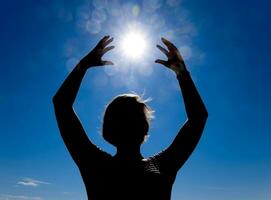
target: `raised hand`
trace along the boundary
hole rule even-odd
[[[174,71],[177,75],[181,74],[184,71],[186,71],[186,67],[183,59],[177,47],[168,40],[162,37],[161,39],[164,44],[166,45],[167,49],[159,45],[156,45],[158,49],[162,51],[167,57],[168,59],[167,61],[159,59],[155,60],[155,62],[163,65],[169,68]]]
[[[113,40],[113,38],[109,36],[104,36],[98,43],[91,52],[86,55],[80,62],[81,65],[85,68],[93,67],[94,66],[113,65],[113,62],[109,61],[106,61],[102,60],[102,57],[105,53],[114,48],[114,46],[106,46],[109,45]]]

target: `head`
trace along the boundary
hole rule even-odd
[[[142,100],[139,95],[133,94],[123,94],[116,97],[110,102],[106,108],[104,115],[102,135],[103,135],[104,139],[116,147],[125,146],[139,145],[143,143],[146,138],[148,134],[149,127],[149,123],[153,112],[150,107],[146,103],[146,101]]]

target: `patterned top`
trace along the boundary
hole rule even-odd
[[[95,163],[91,161],[78,165],[85,184],[89,200],[105,200],[110,199],[115,200],[170,200],[172,186],[176,176],[177,170],[173,169],[170,164],[168,159],[164,159],[166,153],[162,152],[152,157],[146,159],[129,161],[124,161],[110,155],[102,151],[99,151],[99,155],[97,155]]]

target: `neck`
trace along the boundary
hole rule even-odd
[[[134,148],[117,147],[116,159],[117,158],[118,158],[126,160],[139,160],[143,159],[143,155],[142,157],[140,150],[140,146],[139,146],[135,148]]]

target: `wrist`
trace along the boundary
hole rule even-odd
[[[92,65],[88,64],[82,59],[77,65],[78,66],[78,70],[86,71],[88,69],[92,67]]]
[[[189,76],[190,74],[188,70],[186,69],[182,70],[181,70],[177,72],[176,71],[176,75],[177,79],[179,79],[183,77]]]
[[[81,72],[88,71],[86,70],[90,67],[87,67],[84,63],[80,61],[77,65],[76,67],[77,71],[83,71]]]
[[[184,61],[180,61],[174,65],[177,67],[175,67],[175,71],[177,75],[181,75],[183,73],[187,71]]]

